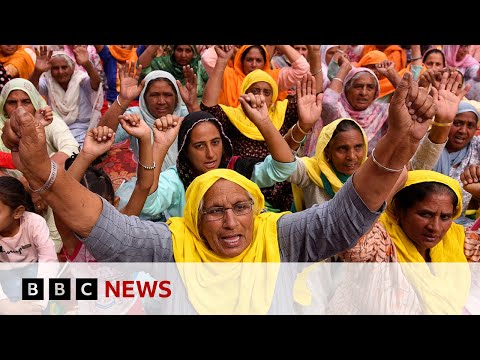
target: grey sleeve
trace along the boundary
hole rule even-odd
[[[153,222],[139,219],[137,216],[128,216],[121,213],[114,207],[103,198],[103,208],[99,218],[92,230],[89,237],[85,239],[79,238],[85,245],[98,262],[170,262],[174,261],[173,254],[171,233],[168,226],[164,223],[160,222]]]
[[[385,202],[378,211],[370,211],[354,188],[351,176],[338,192],[333,199],[300,212],[285,215],[278,220],[277,227],[282,262],[315,262],[320,261],[352,247],[356,244],[360,237],[371,228],[385,208]]]

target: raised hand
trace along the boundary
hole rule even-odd
[[[432,68],[431,69],[427,69],[424,73],[421,74],[417,84],[421,87],[423,87],[428,88],[432,83],[432,86],[435,86],[434,83],[438,83],[436,87],[438,87],[439,81],[436,80],[436,75],[437,71]]]
[[[51,69],[51,65],[50,60],[53,53],[53,51],[52,50],[48,50],[48,46],[44,45],[42,45],[37,48],[35,48],[36,57],[35,68],[38,72],[46,72]]]
[[[184,118],[169,114],[155,120],[153,127],[154,142],[169,147],[175,140],[177,136]]]
[[[197,98],[197,77],[194,71],[195,70],[189,66],[189,65],[183,66],[182,70],[185,80],[185,87],[179,80],[175,80],[179,89],[180,94],[183,100],[189,109],[195,105],[198,105]]]
[[[396,89],[389,106],[388,127],[388,131],[391,131],[404,141],[403,145],[408,146],[413,154],[417,147],[419,142],[423,137],[427,131],[430,125],[430,121],[436,113],[436,104],[433,97],[429,95],[426,88],[419,87],[417,82],[413,81],[413,77],[410,72],[406,72]],[[438,91],[433,87],[434,96],[438,96]]]
[[[112,129],[106,126],[100,126],[90,129],[86,134],[82,148],[82,152],[90,157],[92,161],[106,152],[110,149],[114,142],[115,138],[115,134]]]
[[[464,190],[472,194],[473,198],[480,199],[480,165],[470,164],[472,165],[467,166],[463,172],[460,176],[460,179],[463,185]]]
[[[84,45],[74,45],[73,48],[73,52],[76,61],[78,65],[84,66],[90,61],[88,51],[86,46]]]
[[[377,64],[376,65],[376,69],[380,75],[384,75],[383,76],[388,78],[392,71],[396,72],[394,65],[395,65],[393,61],[389,60],[385,60]]]
[[[16,168],[25,174],[34,174],[40,177],[48,178],[50,170],[50,158],[47,151],[45,131],[44,126],[39,122],[38,117],[36,118],[22,107],[18,107],[13,112],[5,123],[2,135],[2,142],[12,151],[12,159]]]
[[[334,60],[339,64],[337,65],[342,66],[342,64],[350,70],[352,67],[350,60],[347,54],[343,52],[343,51],[339,49],[332,58],[332,60]]]
[[[316,78],[309,73],[303,76],[302,81],[297,81],[296,89],[297,97],[297,108],[300,126],[305,132],[309,131],[320,117],[322,110],[322,105],[323,93],[316,94]]]
[[[43,126],[48,126],[53,120],[53,112],[50,106],[47,105],[46,107],[39,109],[36,110],[35,115],[35,120]]]
[[[222,59],[228,61],[232,56],[234,52],[234,45],[215,45],[214,48],[218,57],[218,59]]]
[[[151,132],[150,128],[146,122],[141,118],[140,114],[124,114],[119,116],[119,120],[121,125],[126,132],[130,135],[138,139],[147,138],[151,138]]]
[[[463,97],[467,94],[471,87],[468,83],[463,90],[461,87],[462,81],[462,76],[457,72],[444,72],[439,83],[436,87],[438,91],[438,95],[435,99],[437,108],[436,115],[436,121],[441,122],[451,122],[455,117],[459,104]]]
[[[119,64],[120,93],[120,97],[125,100],[131,101],[135,99],[139,96],[145,85],[145,79],[139,85],[138,81],[142,70],[142,65],[139,64],[137,68],[135,67],[135,63],[127,60],[125,64]]]
[[[272,122],[270,118],[269,119],[268,109],[264,95],[255,95],[252,93],[245,94],[240,94],[239,101],[246,116],[258,127],[261,122],[266,121]]]

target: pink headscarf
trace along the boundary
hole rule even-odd
[[[446,59],[447,65],[452,66],[458,68],[467,68],[473,65],[479,64],[479,62],[468,53],[462,60],[458,61],[456,59],[457,53],[461,45],[444,45],[443,50]]]
[[[350,117],[357,121],[362,127],[366,133],[369,142],[382,127],[386,121],[388,116],[388,104],[374,101],[379,97],[379,91],[380,87],[378,79],[372,70],[364,67],[357,68],[353,67],[344,79],[345,87],[340,96],[340,102],[346,112],[347,113],[340,114],[344,117]],[[360,111],[353,109],[346,96],[347,87],[354,76],[361,72],[367,72],[373,76],[377,84],[374,100],[368,107],[367,109]]]

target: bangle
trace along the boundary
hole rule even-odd
[[[300,127],[299,122],[298,120],[297,123],[292,127],[292,131],[295,126],[300,130],[300,132],[304,135],[306,135],[310,133],[310,131],[308,132],[302,131],[304,130]]]
[[[375,148],[373,148],[371,154],[372,159],[375,164],[386,171],[391,172],[398,172],[402,171],[404,167],[403,167],[400,169],[393,169],[386,167],[381,164],[375,159],[374,152]]]
[[[331,80],[334,81],[332,80],[337,80],[341,82],[343,86],[344,82],[341,78],[335,77]]]
[[[149,170],[154,170],[156,168],[156,164],[154,160],[153,163],[153,165],[151,166],[147,166],[143,165],[138,159],[138,164],[142,166],[144,169]]]
[[[422,59],[422,56],[414,58],[412,58],[410,60],[411,62]]]
[[[311,73],[312,76],[314,76],[322,72],[322,68],[319,69],[319,70],[314,73]]]
[[[293,141],[298,144],[302,144],[306,139],[306,135],[304,135],[304,137],[299,141],[296,140],[293,135],[293,126],[292,129],[290,133],[290,136]]]
[[[119,100],[119,94],[116,99],[117,104],[118,104],[123,111],[126,111],[127,109],[128,108],[124,108],[121,104]]]
[[[28,185],[29,190],[35,193],[42,193],[47,191],[53,184],[56,179],[57,173],[57,165],[55,161],[51,160],[51,167],[50,174],[47,180],[43,186],[36,190],[31,188],[29,184]]]
[[[448,127],[452,125],[453,123],[454,122],[442,123],[436,122],[435,120],[431,123],[434,125],[441,127]]]

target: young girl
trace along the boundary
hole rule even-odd
[[[0,181],[0,262],[17,263],[25,263],[25,267],[11,269],[0,272],[0,314],[39,314],[46,308],[48,301],[20,301],[21,279],[29,277],[43,277],[41,269],[34,266],[26,266],[30,263],[43,262],[58,262],[54,243],[50,236],[48,227],[44,218],[34,212],[34,206],[30,195],[19,180],[10,176],[1,176]],[[55,268],[46,267],[46,273]]]
[[[0,178],[0,262],[56,262],[57,258],[53,241],[50,237],[48,227],[45,220],[41,216],[34,213],[33,203],[31,198],[20,181],[14,177],[4,176]]]

